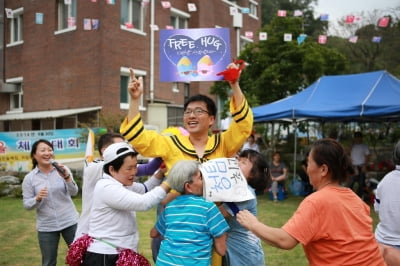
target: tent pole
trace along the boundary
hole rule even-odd
[[[294,160],[293,173],[293,177],[297,176],[296,175],[296,170],[297,154],[297,122],[295,119],[293,120],[295,133],[294,134]]]

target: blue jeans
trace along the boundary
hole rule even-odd
[[[39,244],[42,256],[42,266],[55,266],[57,263],[57,255],[60,236],[61,235],[68,246],[73,242],[77,226],[77,224],[75,224],[66,228],[65,228],[60,231],[48,232],[38,232],[38,236]]]

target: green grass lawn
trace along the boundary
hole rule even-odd
[[[22,199],[6,198],[0,198],[0,237],[1,241],[0,250],[0,265],[41,265],[41,257],[37,239],[37,235],[35,227],[35,212],[25,210],[22,205]],[[293,213],[303,198],[302,197],[290,196],[286,201],[275,203],[267,199],[267,195],[258,196],[258,215],[260,220],[265,223],[272,226],[278,227],[282,226]],[[299,245],[291,251],[282,250],[263,244],[267,264],[272,266],[279,265],[295,265],[297,266],[308,265],[302,247]],[[151,253],[149,232],[155,221],[156,217],[155,208],[149,211],[137,213],[138,226],[140,231],[140,238],[139,251],[151,261]],[[58,261],[58,265],[65,265],[66,245],[63,241],[60,241]],[[77,198],[74,200],[79,212],[81,208],[81,199]],[[373,210],[371,213],[375,223],[377,222],[377,218]]]

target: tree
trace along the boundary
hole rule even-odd
[[[295,40],[287,42],[283,41],[285,33],[292,33],[294,40],[302,33],[301,18],[295,17],[275,17],[270,24],[263,27],[261,31],[268,32],[268,40],[255,43],[248,44],[244,50],[240,53],[240,58],[245,60],[249,64],[243,72],[240,81],[241,86],[249,102],[252,106],[256,106],[277,100],[300,91],[318,79],[320,76],[328,74],[342,74],[346,69],[346,60],[344,56],[335,50],[326,47],[308,39],[303,43],[299,45]],[[226,85],[222,83],[216,83],[212,88],[212,92],[224,97],[226,97],[228,92]]]
[[[400,55],[398,51],[400,47],[400,7],[388,10],[377,10],[367,13],[355,14],[359,19],[359,23],[346,24],[343,19],[338,22],[340,28],[332,29],[340,37],[329,37],[328,46],[340,50],[349,59],[349,73],[354,73],[367,72],[384,69],[396,76],[400,77]],[[378,20],[384,16],[389,17],[391,21],[387,27],[378,27]],[[351,43],[348,38],[353,35],[358,37],[357,43]],[[381,37],[381,42],[372,42],[374,36]]]

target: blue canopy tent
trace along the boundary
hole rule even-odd
[[[400,121],[400,80],[395,77],[386,71],[377,71],[359,74],[328,76],[323,76],[307,88],[296,94],[271,103],[253,108],[254,118],[254,122],[265,122],[277,120],[288,120],[293,121],[296,136],[296,121],[303,120],[326,121]],[[297,144],[295,140],[294,155],[294,165],[296,162]],[[293,173],[296,174],[295,168]]]
[[[321,121],[349,121],[400,120],[400,81],[392,75],[385,71],[377,71],[359,74],[328,76],[323,76],[310,86],[302,91],[296,94],[269,104],[264,105],[253,108],[255,122],[262,122],[283,119],[297,120],[301,119]]]

